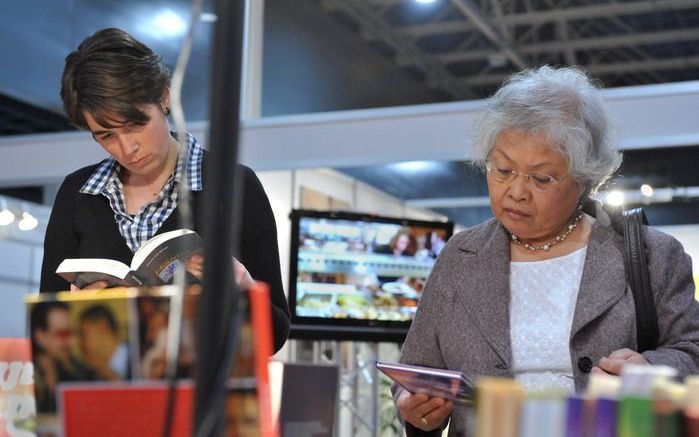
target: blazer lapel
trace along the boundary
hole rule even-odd
[[[584,267],[571,330],[571,339],[583,328],[602,314],[621,299],[626,291],[626,280],[623,261],[622,248],[616,243],[620,237],[611,227],[607,225],[608,219],[599,217],[593,225],[588,245]]]
[[[505,364],[509,366],[511,359],[509,308],[510,299],[509,286],[509,242],[502,226],[493,220],[491,224],[465,242],[458,249],[461,255],[459,264],[469,272],[470,276],[460,283],[460,289],[458,295],[463,297],[459,303],[476,323],[485,339]]]

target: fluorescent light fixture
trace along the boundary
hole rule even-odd
[[[607,196],[606,202],[611,205],[614,206],[621,206],[624,202],[624,193],[621,191],[616,190],[614,191],[610,191]]]
[[[652,186],[648,184],[642,184],[640,188],[641,194],[645,197],[652,197],[654,193],[654,190]]]
[[[416,3],[421,4],[430,4],[435,2],[437,0],[414,0]]]
[[[18,228],[23,231],[30,231],[34,229],[38,226],[38,220],[34,216],[26,211],[22,213],[22,217],[18,223]]]
[[[0,226],[6,226],[12,223],[15,219],[15,215],[12,211],[8,209],[8,205],[6,200],[4,197],[0,197]]]
[[[186,22],[181,15],[170,9],[165,9],[156,15],[153,20],[154,30],[160,35],[164,37],[178,37],[184,34],[187,28]]]
[[[3,207],[0,211],[0,226],[6,226],[14,222],[15,218],[15,214],[6,207]]]
[[[432,161],[408,161],[402,162],[391,164],[390,166],[397,170],[408,173],[415,173],[433,168],[436,164]]]
[[[215,13],[207,12],[202,12],[200,15],[200,21],[210,23],[216,22],[218,19],[217,15]]]

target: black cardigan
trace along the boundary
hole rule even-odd
[[[70,289],[70,284],[55,273],[57,266],[66,258],[110,258],[130,265],[133,255],[120,233],[112,210],[106,198],[101,195],[81,194],[79,190],[93,173],[99,164],[80,169],[66,177],[57,194],[45,235],[40,291],[53,292]],[[275,222],[269,201],[260,182],[252,170],[239,164],[236,169],[243,183],[242,224],[240,239],[239,261],[246,267],[253,278],[266,282],[270,287],[275,352],[280,349],[288,337],[290,320],[289,311],[282,284]],[[205,239],[207,233],[202,229],[203,191],[191,193],[194,228]],[[155,235],[180,228],[177,207],[159,229]]]

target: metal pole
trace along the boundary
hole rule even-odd
[[[234,211],[239,211],[238,185],[234,183],[234,170],[238,156],[238,146],[243,16],[243,0],[216,0],[215,11],[218,17],[216,25],[212,55],[211,103],[208,162],[206,171],[203,226],[205,241],[204,287],[199,300],[197,358],[194,423],[196,436],[223,436],[225,421],[225,380],[230,370],[227,357],[233,354],[225,349],[235,346],[228,339],[228,335],[236,335],[238,331],[231,321],[238,306],[238,292],[235,287],[231,256],[238,252],[238,220],[234,218]]]

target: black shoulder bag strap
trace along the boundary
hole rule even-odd
[[[622,212],[623,231],[625,248],[624,252],[625,262],[625,269],[628,283],[633,293],[636,313],[638,352],[655,349],[659,338],[659,333],[656,308],[651,289],[642,225],[648,223],[644,210],[640,207]]]

